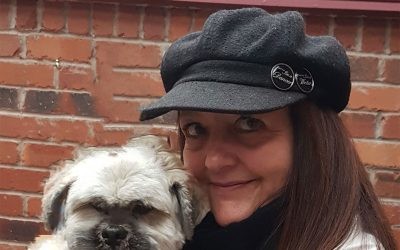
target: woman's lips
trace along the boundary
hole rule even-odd
[[[214,187],[214,188],[227,189],[239,188],[240,187],[250,183],[256,180],[254,179],[250,180],[242,181],[237,181],[219,182],[210,182],[210,185]]]

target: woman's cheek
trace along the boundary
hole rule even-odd
[[[199,180],[203,179],[203,176],[205,171],[204,167],[204,163],[201,159],[201,155],[197,152],[193,152],[189,150],[185,149],[183,153],[184,166],[195,178]]]

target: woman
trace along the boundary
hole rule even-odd
[[[384,249],[395,249],[395,244],[379,204],[363,167],[338,115],[347,105],[351,87],[348,59],[342,46],[332,37],[312,37],[304,34],[304,20],[298,12],[287,12],[273,16],[258,8],[219,11],[208,18],[202,31],[190,34],[172,44],[165,55],[161,67],[161,73],[167,94],[157,102],[145,108],[140,116],[142,120],[150,119],[172,110],[179,110],[178,122],[182,145],[182,157],[185,165],[198,181],[205,185],[211,206],[211,211],[196,228],[193,239],[185,245],[185,249]]]

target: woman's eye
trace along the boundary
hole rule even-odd
[[[256,131],[264,127],[266,127],[265,126],[264,122],[258,119],[253,117],[249,117],[243,116],[244,117],[240,117],[235,123],[235,126],[238,130],[246,132],[249,132]]]
[[[191,123],[189,124],[184,126],[183,131],[184,135],[187,137],[197,137],[203,134],[204,132],[204,128],[198,123]]]

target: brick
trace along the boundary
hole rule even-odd
[[[131,101],[112,101],[114,102],[106,103],[98,103],[97,106],[99,114],[100,114],[106,118],[111,122],[138,122],[139,120],[139,105],[137,102]]]
[[[160,64],[161,60],[161,50],[159,46],[153,45],[140,45],[134,44],[120,43],[98,42],[96,48],[97,52],[96,53],[97,65],[100,70],[103,66],[122,67],[133,67],[158,68]]]
[[[18,148],[18,143],[12,142],[0,141],[0,163],[9,164],[14,164],[18,162],[19,158],[18,151],[17,146]]]
[[[400,84],[400,59],[388,59],[386,60],[385,61],[385,66],[384,75],[383,73],[384,80],[382,81],[386,82],[398,84]],[[399,42],[400,44],[400,40],[398,40]]]
[[[82,116],[97,116],[97,114],[95,110],[93,100],[91,95],[87,93],[64,93],[60,96],[59,105],[59,109],[58,113],[67,114],[77,115]]]
[[[43,18],[42,23],[42,29],[55,32],[60,31],[65,27],[64,4],[63,2],[44,2]]]
[[[126,73],[118,72],[113,72],[111,78],[115,80],[112,81],[113,90],[113,94],[118,95],[128,96],[143,97],[158,97],[163,96],[165,92],[163,88],[162,81],[159,73],[135,72]]]
[[[171,13],[170,18],[170,24],[168,38],[169,41],[174,41],[190,32],[192,20],[192,13],[190,10],[186,9],[171,9],[170,12]]]
[[[338,16],[340,17],[335,17],[335,22],[334,35],[339,41],[346,49],[347,50],[355,50],[356,46],[356,38],[358,26],[359,18]]]
[[[384,115],[382,118],[382,138],[389,139],[400,139],[400,115]]]
[[[87,3],[75,3],[71,2],[70,4],[69,2],[69,9],[67,19],[68,32],[70,33],[77,34],[85,35],[89,33],[89,25],[90,5]]]
[[[382,52],[384,51],[385,37],[386,27],[387,23],[386,19],[366,18],[365,20],[364,18],[364,23],[362,36],[362,51],[367,52],[372,52],[377,53]]]
[[[37,1],[35,0],[22,0],[24,1],[19,1],[17,2],[16,27],[18,30],[22,30],[24,31],[36,29],[37,24],[36,17],[37,13],[36,12],[36,8]]]
[[[330,17],[328,16],[324,16],[308,15],[310,16],[305,16],[305,21],[306,25],[305,30],[308,35],[326,35],[328,34],[329,26],[329,21]]]
[[[375,81],[377,77],[378,71],[377,73],[379,59],[378,58],[368,57],[359,57],[349,56],[350,65],[351,71],[351,80],[354,81]]]
[[[20,43],[19,38],[17,35],[1,34],[0,35],[0,45],[1,43],[0,50],[0,56],[3,57],[13,57],[17,55],[20,51]]]
[[[0,213],[1,215],[12,216],[22,216],[23,212],[23,201],[21,197],[21,196],[14,195],[0,194],[0,204],[4,205],[0,206]]]
[[[27,37],[27,57],[31,58],[40,59],[49,59],[53,60],[57,59],[69,61],[82,62],[89,62],[92,53],[91,48],[91,43],[89,39],[75,38],[57,36],[35,35],[31,35]]]
[[[96,36],[112,36],[113,32],[113,23],[115,12],[115,5],[111,4],[95,4],[93,7],[93,34]]]
[[[25,64],[19,64],[4,62],[0,62],[0,84],[7,85],[23,86],[40,87],[51,87],[53,84],[53,68],[47,65]]]
[[[355,113],[343,112],[341,114],[341,118],[349,132],[352,137],[359,138],[373,138],[375,133],[375,122],[376,116],[372,114]]]
[[[44,181],[49,177],[49,171],[42,172],[30,170],[13,169],[3,168],[0,167],[0,189],[4,190],[8,190],[28,192],[33,192],[37,193],[42,192],[43,186]]]
[[[396,143],[381,142],[373,141],[361,141],[355,140],[355,145],[360,156],[361,160],[365,164],[375,166],[391,167],[400,168],[400,144]]]
[[[1,244],[0,242],[0,249],[3,250],[26,250],[26,247],[18,245],[15,245],[11,243],[7,244]]]
[[[27,215],[30,217],[40,218],[41,216],[41,199],[36,197],[30,197],[27,202]]]
[[[128,139],[132,137],[133,133],[133,129],[123,129],[121,130],[105,129],[102,124],[95,124],[93,127],[95,138],[93,146],[105,145],[110,146],[117,146],[125,144],[128,140]]]
[[[73,152],[75,148],[71,146],[51,145],[36,144],[26,143],[24,146],[21,156],[22,164],[24,165],[40,167],[48,167],[55,163],[59,161],[73,158]]]
[[[3,0],[1,1],[0,2],[0,30],[4,30],[9,29],[10,25],[10,14],[11,4],[11,0]]]
[[[93,90],[94,86],[95,79],[94,76],[92,69],[75,67],[63,67],[59,72],[59,86],[61,89],[78,90],[89,90],[87,91]]]
[[[398,19],[394,19],[392,20],[391,21],[391,27],[390,46],[390,52],[393,53],[400,53],[400,20]]]
[[[165,9],[161,8],[153,7],[148,7],[145,9],[144,26],[143,24],[144,38],[147,40],[164,40],[165,24]]]
[[[391,87],[371,86],[353,86],[348,107],[350,109],[360,110],[379,111],[400,111],[400,87],[395,86]]]
[[[194,10],[194,15],[193,26],[191,31],[198,31],[202,30],[204,24],[209,15],[213,13],[216,10],[204,9]]]
[[[121,5],[119,8],[119,12],[117,30],[117,34],[119,37],[134,38],[138,38],[139,34],[139,28],[140,16],[138,7],[132,6]]]
[[[89,126],[86,121],[55,120],[24,117],[25,118],[17,117],[0,116],[0,136],[25,139],[46,140],[57,142],[70,142],[85,143],[91,141],[92,137],[89,132]]]
[[[0,108],[3,109],[18,110],[18,91],[15,89],[5,88],[1,88],[0,86]]]
[[[375,191],[379,197],[392,198],[396,199],[400,198],[400,192],[397,191],[400,190],[400,173],[396,172],[377,172],[375,175],[375,180],[374,187]]]
[[[28,112],[41,113],[49,114],[52,113],[56,113],[58,106],[59,93],[52,91],[45,91],[29,90],[31,91],[27,91],[24,104],[23,110]]]
[[[33,241],[36,236],[40,234],[44,234],[46,232],[42,223],[30,221],[12,220],[0,218],[0,239],[8,241],[18,241],[27,243]]]
[[[381,204],[384,206],[382,206],[384,210],[386,216],[388,220],[390,225],[400,224],[400,207],[399,205],[391,204]]]

